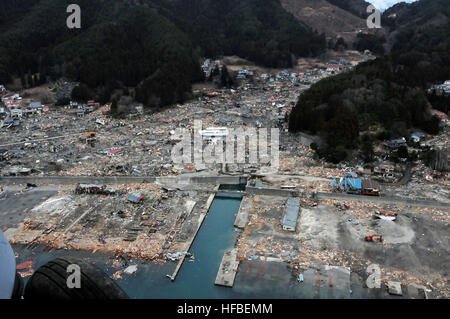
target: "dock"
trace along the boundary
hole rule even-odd
[[[248,197],[243,197],[243,198],[240,205],[239,210],[236,216],[236,218],[234,224],[235,227],[240,229],[244,229],[248,221],[248,212],[250,207],[252,203],[249,199]]]
[[[208,213],[215,196],[215,192],[208,197],[205,207],[205,212],[201,214],[198,221],[198,225],[196,230],[188,244],[185,250],[185,251],[189,251],[190,248],[198,233],[200,229],[204,219]],[[174,281],[185,259],[186,255],[182,255],[180,259],[171,277],[170,276],[171,281]],[[215,187],[215,190],[218,190],[219,186],[219,185]]]
[[[228,287],[233,287],[234,282],[239,262],[237,259],[237,247],[231,250],[226,252],[223,257],[216,277],[215,285],[217,285]]]

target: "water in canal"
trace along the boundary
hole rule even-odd
[[[138,271],[131,275],[123,274],[123,278],[116,281],[119,286],[132,298],[175,298],[179,299],[198,298],[348,298],[372,298],[377,296],[367,295],[364,289],[353,288],[354,294],[350,292],[350,280],[338,272],[333,274],[335,282],[334,288],[330,289],[327,277],[329,273],[322,277],[312,270],[310,276],[305,272],[305,282],[300,284],[291,274],[285,263],[262,260],[245,261],[240,265],[233,289],[214,285],[217,272],[225,251],[234,247],[238,232],[232,227],[241,202],[241,195],[218,193],[213,201],[209,211],[189,251],[196,257],[192,262],[189,257],[185,260],[175,281],[171,281],[166,275],[173,273],[177,263],[171,262],[162,265],[149,262],[138,262]],[[60,250],[45,251],[41,246],[31,251],[21,246],[14,246],[18,263],[31,259],[35,261],[34,269],[55,258],[68,255],[87,259],[101,268],[110,276],[118,270],[112,267],[113,260],[108,256],[96,253],[78,251]],[[339,285],[339,278],[343,279]]]
[[[121,286],[127,291],[133,291],[133,296],[140,298],[224,298],[232,296],[232,290],[214,285],[215,278],[222,258],[225,251],[233,247],[238,234],[234,230],[233,223],[240,206],[241,196],[229,194],[218,194],[213,201],[208,214],[205,219],[191,247],[190,251],[195,257],[194,261],[190,261],[191,259],[187,257],[181,268],[175,281],[172,282],[161,273],[157,274],[152,270],[146,269],[137,274],[135,278],[128,280]],[[166,274],[173,274],[169,270]],[[149,282],[145,285],[141,282]]]

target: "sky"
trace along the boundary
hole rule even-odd
[[[417,1],[415,0],[365,0],[371,3],[378,9],[382,11],[383,11],[388,8],[389,8],[395,4],[401,2],[405,2],[409,3]]]

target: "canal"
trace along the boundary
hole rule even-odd
[[[132,275],[124,274],[122,279],[116,281],[131,298],[234,298],[232,289],[214,285],[215,278],[224,252],[234,246],[238,235],[233,226],[236,215],[239,209],[242,195],[218,193],[215,197],[189,252],[194,255],[194,259],[186,258],[174,282],[165,275],[171,274],[176,266],[173,261],[162,265],[153,263],[138,263],[138,271]],[[18,257],[17,263],[31,259],[35,261],[34,269],[57,257],[69,255],[87,259],[101,268],[111,276],[116,270],[112,265],[112,260],[107,256],[100,254],[93,254],[88,252],[57,250],[46,251],[40,247],[31,251],[16,245],[14,249]],[[245,190],[245,185],[231,187],[223,185],[220,189],[237,190]]]

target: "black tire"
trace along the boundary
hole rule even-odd
[[[71,257],[65,257],[52,260],[39,268],[30,278],[25,288],[24,299],[118,299],[129,299],[127,295],[118,285],[99,268],[83,260]],[[67,272],[67,267],[71,264],[79,265],[81,277],[80,282],[80,288],[68,288],[67,283],[67,278],[72,274]]]
[[[15,299],[17,300],[22,298],[23,294],[24,286],[24,282],[22,277],[16,272],[15,277],[13,293],[12,294],[11,299]]]

